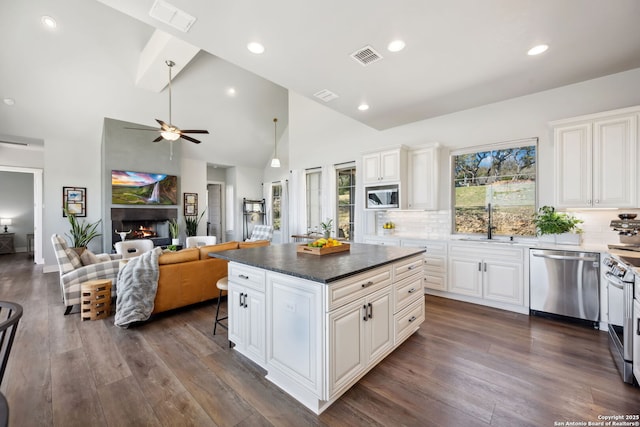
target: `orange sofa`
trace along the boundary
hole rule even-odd
[[[240,242],[234,241],[218,244],[186,249],[176,252],[169,252],[162,254],[159,258],[159,280],[152,314],[158,313],[216,298],[220,295],[215,283],[221,278],[227,276],[227,267],[228,261],[207,256],[211,252],[249,248],[270,245],[268,240],[251,242]]]

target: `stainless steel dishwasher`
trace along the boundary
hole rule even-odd
[[[549,314],[587,321],[597,328],[600,317],[600,258],[599,253],[576,251],[539,249],[531,249],[530,254],[530,314],[540,315]]]

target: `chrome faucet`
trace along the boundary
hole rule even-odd
[[[494,228],[492,224],[492,208],[491,203],[488,203],[486,209],[488,213],[487,230],[487,239],[490,240],[492,239],[492,233]]]

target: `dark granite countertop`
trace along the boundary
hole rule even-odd
[[[236,262],[247,265],[322,283],[328,283],[415,255],[425,252],[424,248],[404,247],[397,247],[377,245],[352,243],[349,251],[342,252],[319,256],[313,254],[296,252],[296,248],[299,243],[290,243],[286,244],[277,244],[269,246],[217,252],[210,252],[209,256]]]

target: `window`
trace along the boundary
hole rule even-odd
[[[306,202],[307,224],[308,230],[317,232],[322,219],[321,192],[321,169],[315,169],[313,170],[308,170],[306,174]]]
[[[274,231],[280,230],[281,226],[281,209],[282,189],[282,185],[279,183],[272,183],[272,194],[271,198],[272,208],[272,224]]]
[[[491,212],[494,235],[527,236],[535,235],[535,227],[532,220],[536,211],[536,170],[537,138],[504,144],[500,144],[480,150],[476,148],[472,151],[460,151],[452,153],[453,181],[453,233],[488,234],[489,216]],[[490,205],[491,211],[487,212]]]
[[[337,184],[337,216],[338,220],[336,225],[337,229],[336,232],[338,237],[353,240],[354,236],[354,215],[355,205],[356,169],[354,165],[349,167],[337,169],[336,186]]]

